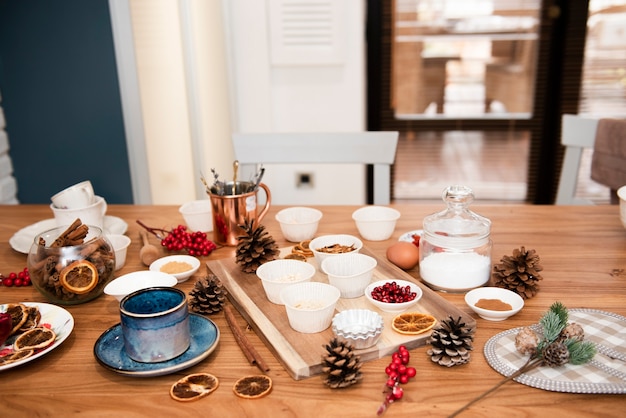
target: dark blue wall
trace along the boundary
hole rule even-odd
[[[131,183],[108,4],[108,0],[30,0],[26,1],[0,0],[0,89],[9,139],[10,151],[18,186],[18,198],[21,203],[50,203],[50,196],[67,186],[86,179],[91,180],[97,193],[111,203],[132,203]]]

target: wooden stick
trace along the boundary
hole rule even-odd
[[[270,370],[269,368],[252,345],[237,323],[236,319],[230,307],[228,306],[224,306],[225,317],[231,329],[238,344],[251,365],[256,365],[261,371],[266,372]]]

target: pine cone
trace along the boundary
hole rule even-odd
[[[262,264],[268,261],[275,260],[278,256],[280,252],[275,241],[265,230],[264,226],[260,225],[254,228],[254,220],[238,226],[243,229],[246,235],[238,237],[239,240],[236,251],[236,260],[244,272],[249,273],[255,273],[258,267]]]
[[[566,327],[562,330],[557,340],[563,342],[569,339],[577,341],[584,341],[584,329],[579,324],[575,323],[568,323]]]
[[[563,342],[559,342],[555,341],[547,346],[543,351],[543,359],[545,364],[550,367],[554,367],[563,365],[569,362],[570,353],[567,347]]]
[[[538,282],[543,279],[539,273],[544,268],[539,264],[540,259],[534,250],[526,251],[523,246],[519,249],[515,249],[512,256],[504,256],[501,260],[501,264],[494,265],[494,270],[492,276],[494,280],[494,285],[503,288],[516,292],[524,299],[528,299],[534,296],[538,292],[539,288]]]
[[[211,315],[220,312],[223,308],[226,291],[223,287],[221,281],[213,274],[209,273],[206,277],[198,279],[189,294],[190,296],[190,300],[189,304],[192,311],[198,313],[205,315]]]
[[[432,346],[427,353],[431,356],[431,360],[443,366],[451,367],[457,365],[469,362],[470,358],[470,351],[473,350],[472,344],[473,340],[474,329],[467,327],[465,323],[461,321],[461,317],[455,320],[451,317],[447,320],[443,320],[440,326],[433,330],[427,342]]]
[[[529,354],[532,356],[536,354],[538,349],[539,338],[535,332],[529,327],[523,327],[518,333],[515,338],[515,345],[518,352],[524,355]]]
[[[337,338],[333,338],[325,347],[327,353],[322,358],[322,371],[327,375],[323,382],[333,389],[346,387],[358,382],[362,377],[360,370],[362,364],[359,357],[354,354],[353,346],[348,343],[340,342]]]

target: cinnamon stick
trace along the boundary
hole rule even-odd
[[[229,306],[224,306],[225,317],[231,329],[238,344],[251,365],[256,365],[261,371],[266,372],[270,370],[267,364],[266,364],[238,325],[235,317]]]

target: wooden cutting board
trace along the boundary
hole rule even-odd
[[[222,282],[228,291],[228,298],[264,341],[294,379],[299,380],[322,373],[321,358],[325,351],[325,345],[334,337],[331,327],[320,333],[310,334],[299,333],[290,327],[284,306],[271,303],[266,297],[261,281],[256,275],[242,272],[234,258],[207,262],[210,269]],[[431,314],[440,321],[451,316],[455,319],[459,317],[469,326],[475,327],[475,320],[444,299],[435,292],[408,274],[387,261],[376,256],[365,247],[360,251],[377,259],[378,264],[371,281],[399,279],[414,282],[423,289],[423,296],[415,307],[409,310]],[[410,349],[424,345],[431,332],[408,337],[392,330],[391,321],[396,314],[385,313],[372,305],[364,296],[352,299],[340,298],[335,309],[338,312],[348,309],[369,309],[377,312],[384,318],[384,328],[381,338],[375,346],[357,351],[363,362],[390,355],[402,344]],[[318,270],[312,280],[328,283],[327,276]],[[291,246],[280,251],[290,252]],[[316,263],[311,257],[307,262]]]

